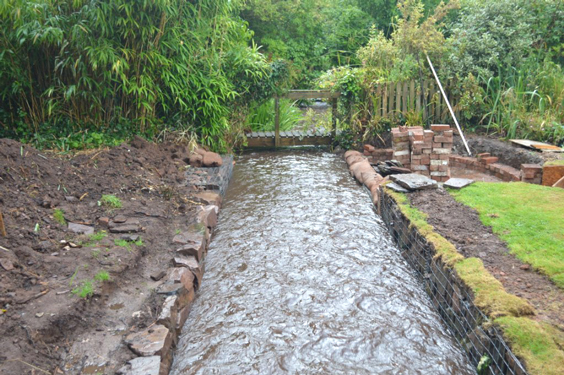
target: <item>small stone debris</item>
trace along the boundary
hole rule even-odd
[[[409,191],[401,186],[394,182],[391,182],[385,185],[387,186],[385,187],[389,188],[394,191],[402,193],[408,193]]]
[[[112,233],[135,233],[140,231],[141,229],[139,225],[131,224],[126,224],[117,226],[111,226],[108,230]]]
[[[6,271],[10,271],[14,269],[15,268],[12,262],[8,259],[0,259],[0,264]]]
[[[402,163],[396,160],[390,160],[386,161],[377,163],[374,168],[380,175],[385,176],[396,174],[407,174],[411,173],[411,170],[403,167]]]
[[[161,280],[165,275],[166,277],[166,271],[159,271],[161,272],[151,275],[150,277],[152,280],[157,281]]]
[[[102,217],[98,218],[97,222],[99,226],[106,228],[109,226],[110,219],[107,217]]]
[[[443,186],[454,189],[461,189],[470,185],[475,182],[474,181],[474,180],[462,178],[451,178],[445,182]]]
[[[128,335],[125,340],[131,350],[138,355],[145,357],[156,356],[154,355],[166,356],[171,347],[172,341],[172,335],[167,327],[160,325],[154,325],[154,326],[139,332]]]
[[[126,216],[122,215],[117,215],[112,221],[115,223],[124,223],[129,219]]]
[[[220,207],[221,205],[222,200],[221,195],[220,195],[216,193],[207,191],[204,191],[194,195],[192,198],[194,201],[208,205],[214,205]]]
[[[177,314],[178,310],[176,307],[178,296],[168,296],[163,304],[161,312],[157,320],[157,324],[163,325],[173,331],[176,327],[177,320]]]
[[[130,242],[134,242],[138,240],[141,237],[138,235],[122,235],[120,238],[123,240]]]
[[[438,188],[438,183],[428,177],[421,175],[411,173],[413,174],[408,174],[392,175],[391,178],[392,180],[401,186],[411,191],[419,190],[434,189]]]
[[[44,316],[44,312],[39,312],[41,313],[37,313],[34,315],[38,318],[42,318],[40,317]]]
[[[122,375],[160,375],[161,360],[161,356],[151,356],[149,357],[139,357],[131,360],[127,362],[127,365],[118,370],[117,374]]]
[[[520,269],[523,270],[527,271],[530,270],[531,266],[528,264],[524,264],[520,266]]]
[[[73,223],[69,223],[68,225],[68,229],[73,232],[78,234],[82,234],[89,235],[94,234],[94,227]]]

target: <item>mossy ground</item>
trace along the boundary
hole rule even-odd
[[[545,274],[560,288],[564,288],[564,189],[558,189],[537,185],[521,183],[484,183],[478,182],[466,188],[458,191],[450,191],[456,200],[473,208],[477,211],[483,224],[492,227],[493,232],[506,242],[511,252],[520,260],[531,265],[537,270]]]
[[[471,288],[474,293],[474,303],[491,318],[501,329],[507,341],[516,355],[523,360],[530,374],[539,375],[564,375],[564,333],[546,323],[540,323],[526,316],[534,313],[533,307],[525,300],[506,292],[502,284],[485,269],[481,260],[477,258],[464,258],[451,243],[439,234],[435,232],[433,227],[427,222],[427,215],[410,205],[406,195],[386,189],[386,193],[394,199],[402,212],[418,230],[435,248],[439,257],[448,265],[453,267],[462,281]],[[500,201],[499,197],[491,194],[490,201]],[[513,184],[495,184],[508,186]]]

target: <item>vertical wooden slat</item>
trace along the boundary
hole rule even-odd
[[[421,110],[421,105],[423,92],[421,92],[421,86],[420,82],[417,82],[416,97],[416,109],[419,113]]]
[[[398,82],[396,85],[396,104],[395,108],[398,114],[399,113],[401,112],[401,92],[402,88],[401,87],[401,83]]]
[[[332,135],[331,135],[333,140],[335,139],[337,130],[337,114],[338,104],[338,100],[337,98],[333,98],[332,101]]]
[[[277,96],[275,99],[275,147],[280,147],[280,110],[279,99]]]
[[[409,103],[408,87],[408,83],[406,80],[403,84],[403,92],[402,97],[403,95],[402,102],[402,106],[404,114],[408,112],[410,108],[409,109],[408,101]]]
[[[435,116],[435,121],[439,123],[442,123],[441,109],[441,104],[443,100],[441,95],[438,89],[438,87],[437,86],[434,93],[435,99],[436,97]]]
[[[394,113],[393,114],[394,108],[394,86],[393,84],[389,84],[388,86],[389,90],[389,95],[388,116],[389,118],[393,117]]]
[[[383,88],[382,110],[382,117],[387,117],[388,113],[387,109],[388,103],[388,85],[384,85]]]
[[[415,109],[415,82],[413,79],[410,83],[410,92],[409,105],[409,109]]]

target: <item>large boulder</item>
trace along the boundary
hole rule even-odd
[[[203,156],[203,166],[206,167],[217,167],[222,166],[223,162],[223,161],[220,155],[216,153],[212,152],[206,152]]]

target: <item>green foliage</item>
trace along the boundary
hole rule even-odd
[[[76,295],[81,298],[87,298],[91,297],[94,293],[94,287],[92,281],[88,280],[81,282],[81,285],[75,288],[70,292],[75,295]]]
[[[524,359],[528,372],[532,375],[556,375],[562,373],[562,363],[564,363],[564,335],[560,329],[545,323],[536,321],[528,318],[506,317],[502,317],[495,320],[495,323],[501,327],[514,353],[520,358]]]
[[[246,122],[249,127],[254,131],[274,131],[275,127],[275,111],[274,98],[260,105],[251,107]],[[287,131],[293,129],[303,118],[301,111],[294,104],[296,103],[289,100],[281,99],[279,112],[280,114],[280,131]]]
[[[64,226],[67,224],[67,223],[64,216],[64,212],[60,209],[55,209],[53,213],[53,216],[55,220],[56,221],[60,224]]]
[[[94,280],[101,282],[110,280],[110,277],[108,272],[104,270],[101,270],[103,271],[99,271],[94,277]]]
[[[493,232],[500,236],[507,244],[512,253],[519,259],[545,274],[560,288],[564,288],[564,239],[562,235],[562,223],[564,219],[564,190],[530,184],[520,183],[505,184],[501,183],[476,183],[462,190],[450,192],[457,200],[477,210],[484,225],[492,227]]]
[[[206,0],[195,2],[177,0],[145,2],[120,0],[105,1],[16,0],[0,3],[0,93],[0,134],[32,141],[31,134],[38,134],[37,143],[48,146],[63,137],[64,144],[55,146],[61,149],[113,144],[122,137],[113,130],[125,127],[131,132],[154,135],[166,125],[194,130],[204,144],[220,150],[226,148],[225,136],[229,131],[230,108],[239,97],[246,97],[251,87],[268,76],[269,67],[256,48],[247,46],[252,35],[242,20],[234,16],[238,9],[238,1]]]
[[[93,234],[89,236],[90,241],[94,242],[98,242],[107,237],[107,232],[103,230]]]
[[[126,248],[128,252],[132,251],[132,247],[131,244],[138,246],[144,246],[144,242],[140,237],[138,240],[131,242],[124,239],[115,239],[113,243],[117,246]]]
[[[117,209],[122,208],[122,203],[120,199],[114,195],[102,195],[102,196],[99,202],[101,206],[102,205],[113,209]]]

